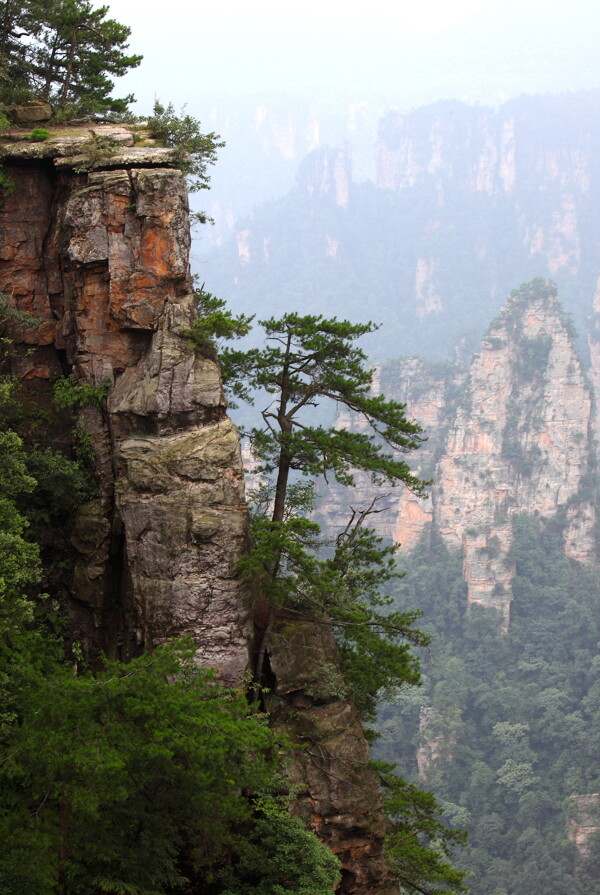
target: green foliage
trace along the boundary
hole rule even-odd
[[[253,527],[254,547],[241,563],[242,573],[274,607],[284,607],[299,619],[316,619],[331,626],[338,641],[345,691],[364,717],[373,720],[377,701],[386,692],[402,683],[415,684],[419,682],[419,667],[410,651],[409,644],[426,646],[429,638],[413,627],[420,612],[397,613],[389,609],[390,599],[382,594],[382,587],[394,576],[392,555],[394,548],[381,546],[381,540],[362,525],[367,514],[353,520],[338,537],[330,558],[318,558],[320,526],[305,517],[292,516],[280,523],[271,521],[266,515],[255,517]],[[275,562],[278,566],[277,576],[272,574]]]
[[[98,387],[86,382],[77,382],[67,378],[61,378],[54,385],[54,394],[56,405],[60,409],[84,407],[90,405],[102,411],[106,398],[111,386],[110,380],[106,380]]]
[[[319,527],[303,515],[311,510],[311,490],[298,490],[291,477],[294,473],[307,477],[332,474],[339,483],[352,485],[356,469],[367,472],[374,481],[402,482],[420,494],[426,483],[416,478],[397,454],[415,449],[422,440],[420,427],[406,419],[403,404],[370,394],[372,371],[367,368],[364,352],[353,343],[374,328],[372,324],[358,325],[319,316],[284,315],[280,320],[261,321],[268,341],[264,348],[242,351],[226,348],[221,352],[222,378],[236,396],[252,401],[252,390],[266,391],[268,403],[261,413],[266,427],[250,432],[254,454],[260,461],[259,474],[276,479],[253,523],[254,548],[243,564],[243,572],[271,604],[258,652],[255,672],[260,683],[269,636],[278,608],[284,606],[331,624],[337,635],[350,688],[365,716],[372,716],[378,691],[393,684],[418,681],[418,670],[405,641],[426,642],[412,627],[416,614],[398,615],[379,609],[387,604],[378,587],[391,576],[391,548],[385,548],[363,524],[375,507],[353,514],[347,529],[338,537],[332,559],[317,558]],[[364,431],[310,425],[306,413],[325,399],[354,412],[365,424]]]
[[[431,547],[423,543],[404,564],[406,575],[397,586],[396,608],[413,605],[417,600],[424,610],[425,630],[432,635],[431,661],[426,664],[422,689],[415,705],[400,698],[382,708],[377,749],[387,760],[399,762],[409,779],[416,779],[415,750],[421,744],[420,705],[437,708],[441,725],[427,731],[443,738],[438,747],[440,756],[426,777],[441,803],[457,806],[468,814],[461,823],[469,830],[469,842],[461,862],[471,871],[471,892],[476,895],[503,889],[509,895],[527,895],[543,886],[562,895],[599,895],[600,881],[591,859],[578,858],[567,838],[565,807],[573,795],[598,792],[600,665],[596,656],[600,634],[600,583],[596,569],[580,565],[564,557],[561,525],[524,516],[516,519],[513,554],[516,570],[509,632],[501,634],[500,620],[493,611],[474,606],[467,612],[460,554],[448,554],[434,537]]]
[[[46,448],[42,450],[32,450],[27,457],[27,469],[37,482],[37,487],[28,502],[29,512],[45,512],[49,516],[64,516],[81,504],[98,494],[98,486],[89,474],[79,458],[71,460],[63,453]]]
[[[38,547],[27,540],[27,516],[67,519],[70,510],[86,496],[87,481],[79,465],[54,448],[27,446],[10,427],[17,423],[36,444],[36,431],[28,417],[31,408],[11,380],[0,380],[0,767],[0,891],[5,895],[87,894],[104,892],[151,895],[239,892],[274,894],[292,891],[328,895],[337,877],[338,860],[301,823],[288,815],[289,787],[279,756],[289,746],[270,731],[265,717],[249,707],[244,693],[220,687],[213,673],[197,668],[192,642],[177,643],[126,664],[106,661],[100,672],[82,671],[83,653],[76,643],[63,656],[63,631],[53,599],[41,604],[33,598],[41,573]],[[57,385],[57,398],[68,411],[90,404],[101,407],[106,391],[62,379]],[[53,558],[61,552],[58,544],[52,543]]]
[[[26,541],[27,521],[17,508],[16,499],[33,489],[35,482],[27,473],[21,439],[12,431],[0,432],[0,638],[11,637],[27,622],[32,618],[33,607],[26,594],[27,587],[38,582],[40,578],[39,552],[36,545]]]
[[[432,794],[422,790],[391,773],[392,767],[380,763],[375,765],[379,770],[386,797],[385,807],[392,819],[391,829],[386,839],[386,855],[390,868],[406,892],[430,895],[453,895],[470,891],[464,884],[466,872],[455,869],[450,861],[453,846],[466,844],[465,831],[448,829],[440,820],[443,811]]]
[[[221,885],[225,886],[222,895],[281,895],[292,892],[296,895],[329,895],[339,878],[339,861],[305,826],[299,818],[290,816],[286,811],[273,812],[260,810],[246,831],[240,830],[242,837],[238,843],[230,865],[218,872],[217,877]]]
[[[163,145],[174,149],[178,166],[188,178],[188,187],[191,192],[209,188],[210,179],[207,172],[208,166],[214,164],[217,157],[217,150],[225,145],[214,132],[202,134],[200,121],[188,114],[184,114],[184,108],[179,116],[170,102],[166,107],[157,99],[154,104],[153,116],[148,119],[148,125],[151,137]]]
[[[182,331],[182,335],[191,339],[200,353],[216,358],[218,344],[217,340],[239,339],[247,335],[250,331],[254,316],[250,317],[243,314],[235,318],[226,306],[226,302],[205,291],[203,287],[194,291],[198,316],[191,328]]]
[[[35,488],[35,481],[28,473],[22,441],[15,432],[6,427],[11,411],[13,387],[9,381],[0,381],[0,510],[0,652],[3,644],[14,638],[33,617],[33,605],[27,594],[28,587],[39,582],[41,575],[38,547],[26,539],[27,522],[16,503]],[[0,690],[2,684],[0,671]]]
[[[0,200],[4,197],[12,194],[15,189],[15,185],[11,176],[6,172],[2,166],[0,166]]]
[[[353,513],[345,530],[337,536],[333,557],[325,562],[333,585],[324,594],[320,582],[313,591],[313,604],[320,603],[322,612],[328,612],[340,649],[343,673],[352,700],[365,719],[374,720],[377,702],[400,684],[418,684],[420,680],[419,664],[408,645],[428,646],[430,637],[413,627],[421,611],[397,612],[391,608],[392,598],[385,595],[384,588],[398,575],[393,557],[396,546],[383,546],[382,540],[363,524],[368,518],[368,510],[360,514]]]
[[[254,496],[253,548],[241,563],[243,574],[269,606],[256,661],[256,679],[261,683],[262,664],[278,608],[284,607],[288,616],[329,625],[336,635],[345,690],[365,718],[374,719],[376,706],[382,695],[403,684],[420,682],[419,665],[410,651],[410,645],[427,646],[429,637],[412,627],[420,613],[394,611],[382,588],[397,575],[394,560],[395,546],[387,546],[364,524],[377,509],[375,500],[369,507],[352,512],[347,526],[324,551],[319,526],[306,516],[314,509],[314,485],[290,478],[294,474],[307,477],[332,474],[337,481],[351,486],[356,469],[367,472],[374,481],[401,482],[420,494],[427,483],[416,478],[397,454],[417,448],[422,439],[420,427],[405,418],[404,405],[370,393],[373,372],[365,367],[366,356],[353,342],[373,329],[373,324],[355,325],[334,319],[288,313],[278,320],[261,321],[267,336],[267,346],[245,352],[225,348],[220,357],[225,380],[235,395],[250,400],[253,389],[266,391],[268,403],[262,412],[265,428],[251,430],[254,454],[261,461],[260,475],[277,477],[274,487],[267,480]],[[462,835],[445,828],[437,818],[439,809],[431,796],[413,789],[387,770],[382,780],[392,793],[388,808],[395,816],[388,846],[392,870],[410,891],[446,893],[464,891],[461,872],[454,870],[448,860],[450,843],[462,841]],[[312,426],[308,414],[322,401],[333,401],[356,414],[362,425],[356,429]],[[339,682],[326,681],[338,696]],[[331,657],[335,672],[337,657]]]
[[[44,128],[38,127],[31,130],[29,137],[30,142],[42,142],[47,140],[50,136],[50,132]]]
[[[267,344],[264,348],[241,351],[225,348],[221,355],[223,377],[233,394],[250,401],[250,389],[259,389],[277,397],[262,413],[266,429],[251,431],[254,452],[261,462],[261,471],[268,474],[278,470],[287,479],[290,469],[311,476],[332,474],[342,484],[353,485],[353,469],[362,469],[375,481],[402,482],[419,494],[426,484],[412,475],[407,463],[385,452],[383,446],[401,454],[416,449],[423,439],[420,427],[406,418],[403,404],[370,394],[373,372],[366,367],[366,355],[353,342],[376,328],[373,324],[357,324],[314,316],[303,316],[294,313],[260,322],[265,331]],[[358,415],[366,424],[367,432],[354,432],[346,429],[309,426],[302,413],[324,401],[333,401]],[[276,494],[276,517],[282,518],[284,499]]]
[[[0,334],[8,323],[13,323],[24,326],[30,326],[35,325],[36,319],[29,314],[25,312],[20,311],[15,307],[10,304],[9,297],[3,293],[0,293]],[[0,169],[0,192],[2,189],[2,173]]]
[[[278,745],[263,717],[250,710],[244,696],[218,686],[211,673],[198,668],[193,660],[193,645],[185,642],[161,649],[126,664],[107,662],[100,673],[74,676],[70,669],[57,667],[50,679],[32,678],[19,706],[20,722],[7,739],[0,775],[3,804],[11,808],[0,816],[3,846],[0,869],[2,892],[42,894],[59,884],[65,893],[76,895],[93,891],[122,891],[145,895],[176,889],[222,862],[224,854],[237,852],[240,824],[254,830],[251,804],[240,792],[255,792],[267,786],[275,768]],[[179,860],[183,848],[187,854],[185,871]],[[321,847],[311,840],[313,854]],[[29,859],[22,861],[25,846]]]
[[[87,0],[28,0],[21,3],[5,0],[0,6],[0,97],[5,104],[40,97],[50,102],[67,117],[109,111],[124,112],[133,100],[132,96],[116,98],[110,96],[114,85],[111,77],[119,77],[141,62],[141,56],[126,54],[130,29],[107,17],[108,6],[93,7]]]

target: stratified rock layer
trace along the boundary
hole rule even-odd
[[[92,441],[101,494],[80,509],[72,537],[76,555],[70,608],[76,635],[95,652],[102,649],[124,657],[184,633],[193,634],[201,663],[219,668],[225,680],[236,680],[248,667],[251,627],[250,599],[236,572],[236,561],[248,535],[237,431],[226,415],[217,363],[195,353],[192,343],[182,335],[194,313],[188,262],[189,232],[187,193],[182,173],[164,166],[164,150],[118,148],[127,140],[114,138],[119,154],[96,160],[96,170],[76,172],[88,134],[76,134],[35,148],[46,157],[32,165],[30,144],[7,146],[7,168],[16,188],[3,203],[0,254],[0,288],[17,308],[35,316],[36,324],[13,333],[23,348],[14,361],[14,371],[37,389],[55,377],[68,373],[76,382],[111,387],[102,410],[89,406],[81,410],[81,421]]]

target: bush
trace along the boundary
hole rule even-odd
[[[32,142],[41,142],[45,141],[50,137],[50,133],[47,129],[38,127],[32,130],[29,136],[29,140]]]
[[[154,115],[147,120],[151,137],[164,146],[175,149],[177,165],[190,180],[188,186],[191,192],[209,188],[210,179],[207,173],[207,166],[216,163],[217,150],[225,145],[214,132],[202,134],[200,121],[185,113],[185,107],[181,110],[181,114],[177,115],[172,103],[165,107],[157,100],[154,105]]]

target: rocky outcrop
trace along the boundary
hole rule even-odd
[[[431,781],[442,762],[453,760],[453,750],[456,745],[456,737],[453,732],[444,713],[439,708],[422,706],[420,711],[419,726],[420,744],[416,752],[416,758],[419,777],[425,781]]]
[[[593,388],[595,398],[594,405],[594,426],[596,438],[600,437],[600,275],[597,279],[593,301],[592,313],[588,321],[587,334],[588,347],[590,362],[589,375]]]
[[[421,477],[433,479],[429,501],[416,497],[405,489],[387,496],[388,512],[372,518],[376,530],[411,550],[433,524],[450,550],[461,551],[469,604],[479,603],[499,610],[508,622],[514,569],[511,554],[513,519],[519,512],[561,521],[566,555],[583,563],[595,560],[595,502],[592,392],[574,345],[571,325],[561,310],[553,283],[537,280],[513,292],[499,317],[492,323],[477,355],[473,359],[467,376],[452,365],[432,365],[412,358],[390,363],[382,373],[382,390],[390,397],[406,402],[409,416],[422,424],[429,439],[415,456],[415,471]],[[338,493],[329,491],[321,514],[331,529],[344,517]],[[364,505],[373,496],[374,488],[361,476],[353,498]],[[340,425],[360,425],[359,421],[340,420]]]
[[[586,563],[594,558],[594,497],[590,479],[592,456],[592,396],[567,323],[561,313],[553,286],[537,280],[512,295],[500,316],[490,327],[479,354],[473,359],[464,400],[449,431],[443,455],[438,465],[434,493],[436,525],[448,546],[462,549],[469,601],[499,608],[507,618],[511,599],[510,583],[514,573],[511,560],[512,520],[515,514],[527,512],[547,519],[563,515],[565,554]]]
[[[344,208],[348,206],[350,186],[352,179],[351,146],[347,141],[342,147],[333,149],[325,147],[313,150],[302,163],[299,169],[297,177],[297,183],[301,190],[305,190],[309,195],[315,198],[329,197],[335,204]]]
[[[224,682],[238,683],[249,667],[253,632],[253,599],[238,573],[238,559],[249,538],[238,432],[227,416],[217,361],[198,352],[185,333],[195,314],[188,264],[189,230],[187,194],[182,173],[168,166],[169,150],[129,146],[131,135],[120,129],[109,143],[90,140],[89,130],[64,133],[41,145],[14,141],[4,147],[4,169],[15,183],[1,207],[0,288],[14,308],[32,315],[33,326],[15,325],[12,368],[41,403],[50,404],[51,381],[67,375],[75,386],[92,386],[94,399],[79,411],[79,422],[92,448],[100,494],[79,508],[70,536],[74,565],[67,587],[73,638],[82,642],[92,656],[101,650],[123,659],[183,634],[193,635],[199,664],[217,668]],[[340,893],[399,895],[386,870],[383,854],[385,823],[377,777],[368,766],[368,749],[356,710],[344,699],[332,634],[314,625],[287,622],[281,624],[271,646],[273,721],[308,748],[294,755],[293,772],[302,789],[296,809],[342,859]]]
[[[357,712],[344,697],[344,684],[337,659],[337,648],[330,626],[282,616],[270,644],[270,666],[277,686],[268,700],[268,708],[277,728],[284,732],[300,747],[293,768],[294,781],[299,789],[294,809],[342,861],[342,878],[337,893],[352,894],[399,895],[398,888],[391,878],[385,864],[383,846],[386,824],[382,808],[382,794],[376,775],[369,765],[370,755]]]
[[[251,629],[250,599],[236,572],[236,559],[248,536],[237,432],[227,417],[217,363],[196,353],[191,342],[182,335],[195,314],[188,266],[189,232],[187,193],[182,173],[164,166],[170,150],[122,146],[134,142],[130,133],[112,133],[110,149],[89,155],[90,132],[63,133],[44,144],[14,143],[4,148],[4,165],[16,188],[3,202],[0,287],[14,306],[35,316],[35,325],[13,333],[22,347],[12,367],[34,389],[43,390],[52,378],[67,374],[77,382],[110,389],[101,410],[89,405],[80,414],[94,451],[101,496],[81,508],[71,536],[76,560],[70,587],[74,635],[95,652],[101,649],[123,657],[187,632],[194,635],[201,663],[217,667],[226,681],[238,678],[248,666]]]
[[[567,836],[570,842],[574,843],[580,858],[587,858],[590,853],[590,839],[600,831],[600,793],[589,794],[570,797],[569,802],[570,815],[568,821]]]

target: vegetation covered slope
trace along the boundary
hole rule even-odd
[[[600,835],[593,835],[593,819],[584,848],[577,850],[572,830],[579,821],[575,797],[600,791],[598,770],[600,666],[597,659],[600,630],[600,580],[597,569],[565,558],[562,543],[562,520],[547,521],[523,515],[516,520],[511,559],[516,563],[509,630],[502,634],[502,616],[494,610],[476,605],[468,609],[460,554],[449,552],[437,535],[424,539],[405,564],[407,574],[398,589],[395,607],[401,611],[418,604],[425,612],[424,630],[431,635],[433,645],[424,660],[423,689],[387,705],[381,713],[379,754],[398,765],[412,779],[432,788],[451,818],[470,832],[465,864],[471,872],[468,882],[474,895],[529,895],[533,891],[552,891],[559,895],[590,895],[599,891]]]

